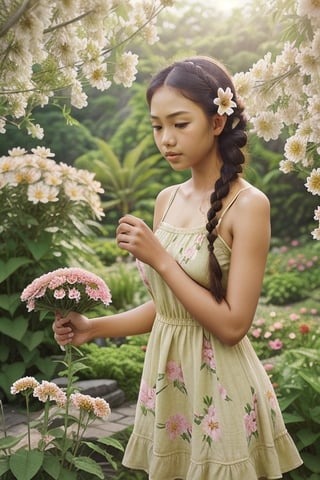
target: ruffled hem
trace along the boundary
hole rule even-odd
[[[261,445],[257,446],[250,454],[250,458],[238,459],[233,463],[223,464],[210,459],[205,462],[198,463],[195,459],[190,459],[189,453],[185,451],[174,451],[168,455],[160,456],[153,452],[152,440],[133,434],[130,439],[123,460],[123,465],[129,468],[146,471],[149,475],[149,480],[202,480],[206,479],[225,480],[256,480],[263,476],[269,480],[282,479],[282,474],[297,468],[303,463],[289,434],[286,431],[274,440],[273,446]]]

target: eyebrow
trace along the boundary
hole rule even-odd
[[[166,116],[166,118],[170,118],[180,115],[184,114],[188,114],[191,112],[187,111],[182,111],[184,110],[180,111],[174,112]],[[159,117],[155,115],[152,115],[151,113],[150,118],[153,119],[158,119]]]

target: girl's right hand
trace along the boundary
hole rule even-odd
[[[85,316],[75,312],[70,312],[66,317],[62,317],[58,311],[55,315],[55,320],[52,327],[54,333],[54,337],[56,341],[60,346],[64,346],[70,343],[75,346],[80,345],[87,342],[91,340],[90,335],[90,320]]]

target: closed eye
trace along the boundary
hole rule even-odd
[[[187,122],[184,122],[180,123],[175,123],[175,127],[181,129],[182,129],[187,127],[189,123]]]
[[[157,131],[161,129],[162,127],[159,125],[152,125],[153,130],[157,130]]]

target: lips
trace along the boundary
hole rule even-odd
[[[165,152],[164,156],[165,156],[166,159],[171,160],[178,158],[180,154],[176,152],[168,151],[170,152]]]

